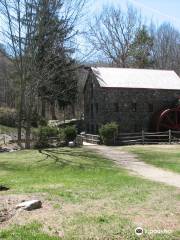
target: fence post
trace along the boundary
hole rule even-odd
[[[144,131],[143,129],[142,131],[142,144],[144,145],[145,140]]]
[[[171,144],[172,138],[172,134],[170,128],[169,130],[169,144]]]

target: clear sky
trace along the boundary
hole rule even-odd
[[[128,3],[133,4],[136,8],[140,9],[142,14],[147,20],[151,20],[152,19],[155,23],[159,24],[165,21],[167,22],[171,22],[174,26],[180,30],[180,0],[127,0],[92,0],[93,6],[95,12],[97,11],[99,12],[103,6],[103,5],[112,4],[116,6],[120,5],[124,9],[127,4]]]

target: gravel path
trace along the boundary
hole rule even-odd
[[[137,157],[134,154],[123,151],[120,147],[113,147],[97,145],[92,145],[90,146],[86,146],[84,147],[94,151],[95,151],[103,156],[112,160],[123,167],[147,179],[155,181],[160,182],[173,186],[180,188],[180,174],[164,170],[148,164],[142,161],[139,161]]]

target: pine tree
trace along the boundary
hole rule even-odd
[[[61,1],[40,0],[38,15],[37,46],[37,59],[39,71],[42,78],[41,85],[39,89],[39,93],[43,102],[48,101],[51,106],[52,118],[56,119],[54,107],[56,102],[59,104],[60,108],[66,106],[70,104],[74,101],[77,90],[77,81],[75,78],[75,62],[71,58],[72,49],[67,47],[66,48],[67,39],[69,39],[73,26],[69,25],[67,19],[61,18],[59,16],[59,11],[62,7]],[[45,115],[45,109],[42,108],[42,115]]]
[[[151,58],[151,53],[153,45],[153,40],[151,36],[149,35],[148,31],[144,25],[136,34],[134,41],[132,45],[132,61],[133,67],[140,68],[148,68],[152,66],[153,62]]]

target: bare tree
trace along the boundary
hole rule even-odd
[[[45,85],[49,86],[48,83],[49,79],[47,75],[52,73],[52,71],[48,73],[44,71],[44,67],[42,72],[39,66],[43,65],[45,59],[40,59],[37,57],[39,50],[46,49],[43,56],[50,60],[50,56],[55,55],[56,51],[55,49],[63,49],[71,48],[74,43],[73,39],[77,32],[75,27],[81,12],[78,10],[77,5],[82,8],[86,1],[84,0],[72,0],[68,1],[62,0],[55,1],[49,0],[0,0],[0,8],[1,18],[5,26],[2,33],[9,48],[9,52],[11,55],[16,71],[19,84],[18,89],[18,142],[20,146],[21,144],[22,127],[25,127],[26,131],[26,148],[30,148],[30,142],[31,126],[33,113],[37,108],[38,100],[37,102],[40,87]],[[46,14],[42,15],[44,21],[40,21],[40,8],[48,5],[51,9],[51,14],[55,14],[57,21],[55,21],[57,25],[57,30],[61,29],[62,32],[66,29],[67,33],[61,35],[64,36],[57,39],[56,33],[49,34],[53,29],[48,29],[48,25],[52,27],[52,22],[50,25],[46,24],[44,30],[44,23],[46,20]],[[52,60],[48,64],[46,60],[46,66],[52,64]],[[55,36],[56,41],[52,40]],[[49,22],[53,18],[49,18]],[[46,75],[45,80],[43,77]],[[44,9],[48,10],[48,7]]]
[[[16,73],[18,77],[19,86],[18,97],[18,142],[20,146],[21,144],[22,126],[23,116],[27,99],[25,99],[26,93],[28,87],[27,83],[29,80],[30,72],[29,72],[32,67],[32,55],[30,52],[30,43],[32,38],[32,34],[34,30],[33,22],[30,18],[29,13],[33,11],[32,9],[32,1],[28,0],[22,0],[24,1],[16,0],[18,1],[12,0],[13,1],[7,0],[0,0],[1,14],[1,19],[3,19],[5,26],[3,30],[3,35],[5,36],[5,40],[9,48],[9,54],[10,52],[15,67]]]
[[[180,73],[180,35],[179,31],[174,28],[173,26],[168,23],[163,23],[162,25],[157,28],[157,30],[154,26],[152,30],[152,35],[154,39],[153,56],[155,64],[155,68],[164,69],[170,69],[175,70],[179,75]]]
[[[110,8],[104,8],[104,9],[100,16],[96,18],[95,22],[90,24],[90,26],[88,38],[94,49],[104,55],[109,61],[114,63],[116,66],[123,67],[128,67],[132,44],[134,40],[136,34],[140,28],[142,24],[141,16],[132,6],[128,6],[126,12],[123,12],[120,8],[116,9],[112,7]]]

